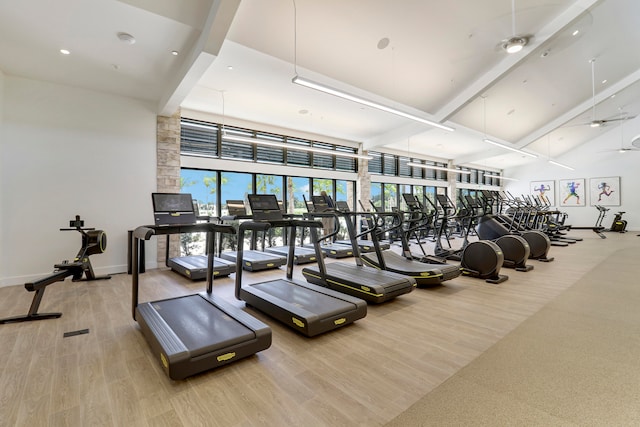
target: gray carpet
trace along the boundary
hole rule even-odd
[[[638,248],[621,250],[594,267],[563,293],[472,362],[386,425],[388,426],[640,426],[640,286],[638,282]]]

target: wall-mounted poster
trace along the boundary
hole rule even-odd
[[[577,179],[569,179],[559,180],[559,206],[586,206],[585,195],[586,194],[585,187],[585,179],[581,178]]]
[[[591,205],[614,206],[619,206],[621,202],[620,189],[620,176],[613,177],[591,178],[589,187],[590,191],[590,201]]]
[[[551,206],[555,206],[555,183],[552,179],[547,181],[532,181],[530,184],[530,195],[536,198],[544,205]]]

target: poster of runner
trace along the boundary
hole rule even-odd
[[[596,205],[607,206],[618,206],[621,204],[620,183],[620,177],[618,176],[612,177],[590,178],[590,183],[589,187],[590,191],[590,202],[592,206]]]

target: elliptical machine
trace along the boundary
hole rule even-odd
[[[84,222],[77,214],[75,219],[70,221],[69,228],[61,228],[60,231],[79,231],[82,236],[82,246],[73,261],[64,260],[63,262],[54,265],[54,272],[48,276],[33,282],[25,283],[25,289],[30,292],[35,292],[29,311],[26,315],[0,319],[0,324],[4,324],[49,319],[62,317],[62,313],[38,313],[39,306],[47,286],[71,276],[73,281],[107,280],[112,277],[108,275],[102,276],[95,276],[89,257],[91,255],[103,253],[106,249],[107,237],[104,231],[91,228],[84,228]]]
[[[473,228],[475,223],[475,232],[480,240],[487,240],[495,242],[500,248],[504,255],[504,267],[516,269],[516,271],[527,272],[532,270],[533,266],[526,264],[527,260],[530,256],[530,246],[527,241],[520,235],[512,234],[501,224],[497,221],[491,213],[485,211],[481,212],[482,207],[480,203],[470,195],[466,195],[465,197],[460,199],[466,209],[472,212],[473,216],[470,220],[469,225],[469,229]]]

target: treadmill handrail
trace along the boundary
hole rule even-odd
[[[140,247],[143,241],[148,240],[153,236],[185,233],[194,232],[207,232],[207,243],[208,263],[206,279],[207,283],[207,293],[211,294],[213,285],[213,273],[215,238],[216,233],[235,233],[234,226],[206,222],[193,224],[151,225],[139,226],[132,232],[133,242],[133,250],[131,255],[132,275],[132,317],[136,321],[136,310],[139,300],[139,279]]]

